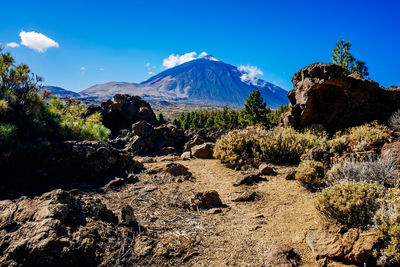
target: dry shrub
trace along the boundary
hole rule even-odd
[[[379,207],[380,199],[384,196],[385,190],[383,186],[376,183],[356,182],[343,182],[327,188],[317,195],[316,206],[317,209],[329,218],[342,224],[352,227],[358,227],[365,228],[372,224],[375,212]]]
[[[394,162],[393,157],[380,157],[376,158],[372,157],[368,157],[366,160],[362,161],[355,159],[346,159],[333,165],[327,173],[327,183],[331,185],[339,182],[346,181],[358,182],[362,181],[370,183],[376,182],[385,186],[391,187],[399,185],[398,170],[395,166]]]
[[[392,188],[388,190],[388,191],[385,197],[375,215],[374,219],[380,240],[378,244],[378,248],[375,249],[373,253],[374,257],[376,257],[378,265],[387,266],[397,266],[400,262],[400,190]]]
[[[394,129],[392,130],[400,131],[400,110],[397,110],[397,111],[393,113],[389,119],[389,124],[390,128]]]
[[[268,130],[255,127],[249,127],[242,130],[235,130],[224,135],[217,141],[214,150],[214,157],[219,159],[230,167],[257,167],[261,162],[284,163],[295,163],[299,162],[300,156],[309,149],[321,143],[326,139],[308,132],[300,133],[291,128],[278,127]]]
[[[310,160],[306,160],[301,162],[298,167],[295,177],[307,187],[313,189],[315,189],[324,185],[325,184],[324,173],[324,167],[322,163],[320,162]]]
[[[365,124],[360,126],[352,127],[346,130],[345,133],[351,152],[360,152],[369,150],[373,148],[378,147],[384,144],[384,142],[388,140],[390,136],[390,130],[386,126],[378,124],[375,120],[374,122]],[[336,134],[336,135],[340,135],[340,132]]]

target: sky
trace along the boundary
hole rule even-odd
[[[331,62],[332,49],[339,40],[343,39],[352,43],[351,53],[358,59],[365,61],[369,69],[370,78],[378,82],[383,86],[400,85],[400,2],[395,0],[365,1],[307,1],[265,1],[248,0],[244,1],[227,0],[177,1],[124,1],[120,0],[106,1],[48,1],[2,0],[0,6],[1,11],[0,28],[0,43],[15,57],[17,62],[28,64],[33,72],[44,79],[43,84],[57,86],[74,91],[80,91],[94,85],[112,81],[141,82],[169,67],[197,57],[204,52],[227,63],[247,69],[249,73],[288,90],[292,89],[291,78],[296,71],[314,62]]]

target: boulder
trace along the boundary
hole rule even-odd
[[[233,199],[232,198],[232,202],[250,202],[256,200],[259,196],[260,195],[256,192],[244,192],[244,193],[237,197]]]
[[[299,264],[301,260],[300,256],[295,252],[293,248],[289,247],[288,245],[276,244],[270,248],[268,254],[267,252],[266,260],[268,264],[268,266],[287,267],[294,267],[299,266]]]
[[[295,180],[296,170],[297,169],[292,168],[288,170],[285,175],[285,179],[288,180]]]
[[[0,201],[0,266],[112,266],[120,264],[126,266],[135,264],[132,260],[127,257],[123,259],[118,258],[122,244],[126,242],[129,244],[134,243],[135,229],[118,227],[118,217],[98,199],[77,190],[66,191],[62,190],[55,190],[31,199],[23,197],[13,201]],[[14,227],[6,227],[12,223]]]
[[[103,118],[103,124],[108,128],[115,134],[122,129],[130,129],[132,124],[141,121],[145,121],[153,125],[157,124],[156,116],[152,110],[150,104],[142,99],[138,96],[133,96],[118,94],[116,94],[113,99],[102,103],[99,111]]]
[[[181,159],[185,160],[189,160],[191,157],[191,152],[190,151],[186,151],[182,153],[180,157],[181,157]]]
[[[310,231],[306,236],[306,243],[312,249],[312,253],[316,260],[321,265],[332,260],[336,261],[338,260],[347,263],[351,263],[358,264],[364,261],[369,256],[372,251],[373,247],[378,240],[378,234],[373,230],[364,231],[355,228],[351,228],[345,233],[341,234],[337,231],[327,230],[318,230]]]
[[[193,157],[200,158],[210,159],[213,158],[213,152],[214,144],[212,143],[203,143],[205,144],[197,145],[191,148],[191,153]]]
[[[298,71],[292,78],[293,88],[288,94],[289,102],[289,110],[283,117],[283,123],[297,129],[317,124],[323,125],[327,131],[336,131],[351,126],[358,125],[375,120],[384,121],[400,106],[400,87],[383,88],[377,83],[371,80],[363,79],[359,74],[354,74],[347,76],[343,74],[344,69],[340,66],[332,63],[314,63]]]
[[[258,170],[260,175],[275,175],[277,174],[274,168],[266,163],[262,163],[259,167]]]
[[[222,206],[222,202],[217,191],[211,190],[213,191],[200,192],[196,193],[191,199],[190,197],[190,206],[194,209],[205,209],[213,207],[218,207]]]
[[[233,184],[234,186],[247,185],[251,185],[258,182],[260,179],[260,173],[256,172],[258,173],[250,173],[239,176]]]
[[[189,172],[187,167],[181,164],[177,163],[169,163],[164,167],[163,171],[168,173],[174,176],[191,176],[191,173]]]

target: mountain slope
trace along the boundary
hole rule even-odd
[[[80,94],[69,90],[64,89],[60,87],[52,86],[42,86],[42,87],[39,93],[44,92],[42,91],[47,90],[51,92],[51,96],[57,96],[61,98],[65,98],[66,96],[79,97],[80,97]]]
[[[237,67],[231,65],[218,60],[208,55],[207,57],[196,59],[166,70],[158,74],[139,84],[122,82],[111,82],[93,86],[79,93],[84,97],[105,99],[110,98],[117,93],[126,93],[132,95],[138,95],[150,100],[171,100],[189,104],[216,105],[220,106],[225,105],[236,107],[241,107],[244,103],[251,91],[258,87],[266,103],[271,107],[275,107],[288,102],[287,95],[287,91],[275,85],[259,79],[254,79],[250,82],[243,79],[244,72],[239,71]]]

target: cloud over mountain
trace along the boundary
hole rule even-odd
[[[207,57],[209,55],[205,52],[200,53],[197,57],[197,53],[195,52],[189,52],[182,55],[176,54],[177,55],[172,54],[167,58],[163,59],[163,66],[168,69],[185,63],[196,59],[203,58]],[[210,59],[212,60],[216,60],[216,59],[211,57]]]
[[[238,70],[242,73],[241,77],[240,77],[243,82],[249,83],[253,85],[258,85],[259,79],[255,76],[259,75],[263,75],[263,73],[257,66],[253,66],[247,65],[245,66],[243,65],[238,67]]]

